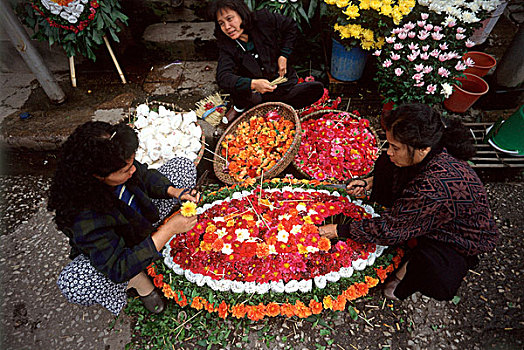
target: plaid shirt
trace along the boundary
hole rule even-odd
[[[121,201],[108,213],[102,213],[91,210],[87,210],[79,213],[73,225],[66,233],[69,237],[72,248],[71,257],[81,254],[88,256],[92,265],[114,282],[119,283],[127,281],[143,270],[152,262],[160,257],[151,238],[151,234],[155,229],[152,224],[158,220],[158,211],[149,198],[169,198],[167,191],[168,187],[172,185],[169,180],[157,171],[147,168],[147,166],[135,161],[136,170],[132,178],[126,184],[127,189],[134,194],[136,203],[141,210],[141,214]]]
[[[459,161],[444,151],[432,158],[424,168],[413,180],[409,182],[399,198],[394,201],[392,208],[387,209],[377,218],[353,222],[347,225],[338,225],[338,236],[350,238],[358,242],[368,242],[386,245],[394,245],[416,237],[423,236],[449,244],[462,254],[467,255],[474,255],[494,249],[499,236],[489,205],[486,191],[474,170],[465,161]]]

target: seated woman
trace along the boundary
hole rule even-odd
[[[242,0],[217,0],[210,4],[209,15],[215,19],[215,32],[219,54],[216,78],[219,86],[230,94],[234,106],[227,112],[223,122],[227,124],[237,118],[244,110],[263,102],[276,101],[288,104],[297,109],[305,107],[319,100],[322,96],[324,91],[323,84],[319,82],[305,82],[297,85],[298,80],[297,73],[288,63],[288,59],[293,51],[297,30],[296,23],[290,18],[264,10],[251,12]],[[270,83],[280,77],[286,77],[288,81],[277,85]]]
[[[373,177],[350,182],[348,186],[350,194],[361,195],[363,188],[354,189],[354,185],[365,185],[367,190],[372,189],[371,199],[385,206],[386,210],[379,217],[343,225],[329,225],[321,227],[321,235],[329,238],[344,237],[359,242],[368,242],[391,246],[403,243],[415,238],[417,245],[406,254],[404,261],[386,285],[384,292],[387,297],[394,299],[403,299],[418,291],[427,296],[440,300],[449,300],[453,298],[468,270],[478,263],[478,254],[493,250],[498,239],[498,231],[491,213],[486,192],[478,176],[466,161],[475,153],[470,134],[460,122],[443,120],[431,107],[421,104],[406,104],[400,106],[383,120],[389,145],[388,151],[377,160]]]
[[[174,158],[157,171],[148,168],[134,159],[139,141],[134,131],[127,124],[113,125],[103,122],[87,122],[76,129],[62,146],[60,159],[51,185],[48,208],[55,211],[54,219],[58,228],[67,235],[71,247],[70,258],[74,260],[61,271],[57,284],[68,301],[87,306],[99,303],[117,316],[127,301],[126,289],[135,288],[146,308],[152,312],[159,313],[164,309],[164,301],[144,271],[149,264],[162,256],[159,252],[173,235],[190,230],[196,223],[197,217],[184,217],[179,214],[158,228],[154,224],[167,215],[173,206],[175,200],[197,201],[196,197],[185,193],[179,198],[183,188],[192,188],[196,180],[196,168],[188,158]]]

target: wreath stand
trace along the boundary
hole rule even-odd
[[[111,57],[120,77],[123,84],[126,84],[127,82],[114,53],[111,47],[107,38],[104,34],[103,39]],[[74,60],[74,56],[70,56],[69,58],[69,62],[71,81],[73,87],[75,88],[77,87]]]

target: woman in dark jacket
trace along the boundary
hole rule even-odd
[[[385,245],[397,245],[416,238],[416,246],[407,254],[404,262],[386,285],[384,292],[387,297],[394,299],[403,299],[418,291],[427,296],[440,300],[449,300],[453,298],[468,270],[477,263],[479,254],[493,250],[498,239],[498,231],[491,213],[486,192],[478,176],[466,161],[476,153],[469,132],[460,122],[450,121],[444,122],[440,115],[430,107],[422,104],[407,104],[399,107],[383,120],[389,145],[388,151],[377,160],[373,177],[349,182],[349,194],[360,195],[364,189],[355,189],[353,185],[360,185],[372,191],[370,198],[387,208],[379,217],[343,225],[328,225],[321,228],[321,235],[331,238],[344,237],[360,242],[369,242]]]
[[[167,215],[184,188],[193,187],[196,180],[196,168],[188,158],[174,158],[158,170],[151,170],[134,159],[138,143],[137,135],[129,126],[122,124],[114,126],[104,122],[89,122],[80,126],[71,134],[62,147],[61,156],[50,190],[48,209],[56,211],[54,219],[58,228],[68,236],[71,247],[70,258],[74,260],[61,272],[58,282],[59,287],[68,301],[88,306],[99,302],[116,316],[126,303],[126,289],[135,288],[146,308],[156,314],[164,309],[164,302],[144,271],[149,264],[162,256],[159,252],[174,234],[189,231],[196,223],[196,216],[188,218],[178,215],[159,227],[154,224]],[[181,199],[196,201],[196,197],[185,194]]]
[[[324,90],[322,83],[318,82],[306,82],[297,85],[298,80],[297,73],[288,63],[288,59],[293,52],[297,31],[296,23],[290,18],[264,10],[257,11],[253,14],[242,0],[217,0],[210,4],[209,12],[215,21],[215,34],[219,51],[219,57],[216,77],[218,85],[227,92],[231,94],[234,106],[226,114],[224,122],[230,122],[237,117],[246,109],[263,102],[276,101],[287,103],[297,109],[305,107],[317,101],[322,97]],[[287,82],[276,85],[270,83],[280,77],[287,77]]]

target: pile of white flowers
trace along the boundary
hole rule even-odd
[[[140,144],[136,154],[136,159],[140,162],[148,164],[150,168],[158,168],[166,162],[174,157],[184,157],[189,159],[195,161],[202,146],[202,129],[197,123],[197,117],[194,111],[186,113],[180,113],[169,110],[162,106],[159,107],[158,112],[153,111],[145,104],[140,104],[136,110],[136,119],[132,126],[137,132]]]
[[[447,14],[446,21],[442,24],[445,26],[451,23],[476,23],[482,19],[477,16],[483,11],[488,12],[488,13],[493,11],[500,5],[500,0],[469,0],[471,1],[463,0],[418,0],[418,5],[427,6],[429,10],[441,14]]]
[[[54,15],[59,15],[70,23],[77,23],[79,18],[84,10],[84,4],[88,4],[88,0],[77,0],[71,1],[65,5],[61,5],[52,0],[41,0],[42,5]]]

